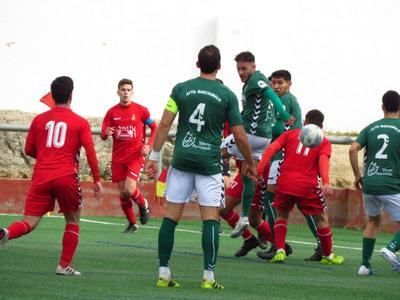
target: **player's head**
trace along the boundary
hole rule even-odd
[[[73,81],[70,77],[66,76],[63,76],[55,78],[51,84],[51,94],[54,100],[56,105],[59,104],[67,104],[72,98],[72,93],[74,85],[73,86]]]
[[[131,100],[132,102],[133,90],[133,84],[132,80],[123,78],[125,79],[121,79],[118,83],[118,88],[117,93],[120,98],[120,103],[122,106],[130,104]]]
[[[256,70],[255,57],[252,53],[248,51],[244,51],[236,55],[235,59],[236,63],[237,71],[242,82],[246,82],[255,71]]]
[[[204,47],[199,51],[198,55],[198,59],[196,64],[199,69],[200,67],[200,71],[205,74],[211,74],[217,72],[220,68],[220,63],[221,57],[219,49],[215,46],[213,45],[209,45]]]
[[[278,95],[278,96],[282,96],[290,91],[291,83],[292,85],[291,79],[291,75],[289,71],[285,70],[278,70],[274,72],[273,72],[269,78],[271,86]]]
[[[310,124],[314,124],[318,126],[322,129],[323,127],[324,118],[324,114],[320,111],[316,109],[315,109],[308,111],[305,117],[304,124],[305,125]]]
[[[400,96],[397,92],[393,90],[389,90],[383,95],[382,100],[382,108],[384,112],[391,113],[396,113],[399,111],[400,105]]]

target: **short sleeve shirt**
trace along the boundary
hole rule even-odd
[[[365,147],[364,160],[364,174],[362,183],[363,187],[363,192],[367,194],[378,195],[387,195],[400,193],[400,119],[383,118],[371,124],[362,130],[356,140],[362,147]]]

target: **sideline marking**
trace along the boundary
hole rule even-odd
[[[119,223],[115,223],[103,221],[89,220],[90,219],[81,218],[80,221],[82,222],[100,224],[104,225],[121,226],[125,226],[126,224]],[[354,247],[340,246],[336,244],[332,247],[334,248],[352,250],[362,251],[362,248]],[[292,243],[296,244],[311,245],[315,245],[315,242],[308,242],[292,240],[288,240],[286,241]],[[201,234],[201,231],[200,231],[181,229],[177,228],[176,231],[181,232],[200,234]],[[140,226],[140,228],[154,229],[159,230],[159,227],[154,226],[150,226],[144,225],[146,226]],[[0,213],[0,215],[9,216],[21,216],[21,214],[12,214]],[[63,216],[44,216],[44,218],[62,218],[63,220]],[[222,236],[228,237],[231,235],[223,233],[219,235]],[[378,250],[374,250],[374,252],[381,252]]]

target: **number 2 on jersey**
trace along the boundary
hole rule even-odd
[[[205,124],[205,120],[204,122],[203,117],[205,109],[205,103],[199,103],[198,105],[191,115],[189,119],[189,122],[197,125],[197,131],[200,132],[201,132],[201,127]]]
[[[67,125],[65,122],[61,122],[55,123],[55,121],[50,121],[46,123],[45,129],[48,130],[47,138],[46,143],[46,147],[50,148],[53,146],[57,148],[62,148],[65,143],[67,127]]]
[[[383,143],[381,148],[379,150],[375,155],[375,158],[378,159],[387,159],[387,154],[385,154],[383,153],[386,148],[387,148],[389,141],[389,136],[385,134],[379,134],[377,137],[378,141],[379,139],[383,139]]]

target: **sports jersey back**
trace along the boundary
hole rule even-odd
[[[270,88],[268,79],[259,71],[255,71],[250,77],[243,87],[242,94],[242,113],[243,122],[246,132],[258,136],[271,138],[272,132],[271,124],[275,123],[275,113],[271,101],[263,96],[264,89]]]
[[[240,113],[238,107],[238,100],[232,91],[224,85],[216,81],[197,77],[197,78],[178,84],[173,89],[170,98],[176,103],[179,113],[178,125],[173,158],[171,163],[173,167],[179,170],[204,175],[210,175],[220,173],[221,169],[220,161],[221,157],[220,150],[222,128],[225,120],[228,121],[231,127],[242,124]]]
[[[81,146],[90,147],[93,149],[93,141],[89,124],[86,120],[73,112],[69,108],[61,107],[56,107],[35,117],[31,124],[27,138],[25,147],[27,154],[36,157],[36,162],[34,168],[34,176],[37,183],[47,182],[60,177],[78,173],[80,150]],[[98,172],[97,159],[94,152],[95,169],[93,176],[99,178]]]
[[[288,130],[280,136],[276,141],[283,145],[285,150],[285,156],[280,168],[280,175],[277,182],[277,190],[283,193],[304,198],[314,198],[317,196],[319,189],[319,159],[321,155],[331,156],[331,144],[325,137],[319,146],[312,148],[304,147],[301,143],[299,138],[301,129]]]
[[[114,127],[112,157],[112,163],[127,163],[136,158],[141,157],[141,150],[145,141],[145,134],[146,122],[150,117],[149,110],[145,107],[133,102],[126,106],[122,106],[118,104],[109,109],[103,121],[102,128],[102,135],[104,135],[107,127]]]
[[[362,130],[356,140],[363,148],[365,145],[364,166],[364,174],[362,182],[363,192],[367,194],[378,195],[387,195],[400,193],[400,119],[384,118],[371,124]]]

